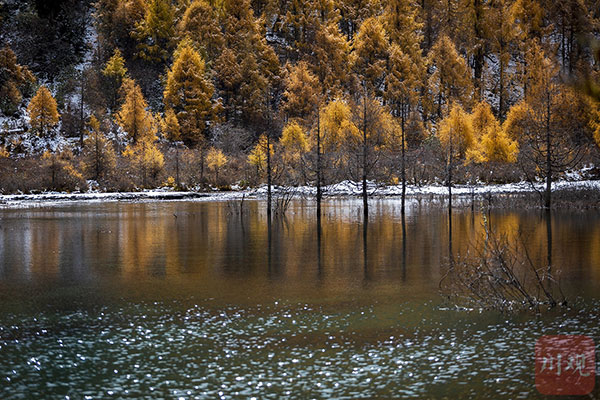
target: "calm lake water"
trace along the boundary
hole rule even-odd
[[[434,203],[410,201],[403,235],[399,199],[372,200],[366,239],[363,233],[361,201],[353,198],[325,202],[321,241],[317,240],[314,203],[300,200],[292,204],[285,219],[275,220],[269,234],[263,202],[251,201],[241,218],[227,202],[140,202],[76,203],[0,210],[0,398],[283,398],[541,398],[534,385],[534,344],[541,334],[586,334],[600,344],[600,214],[596,212],[554,212],[552,224],[552,263],[561,273],[562,288],[574,307],[555,310],[541,316],[525,313],[510,316],[482,310],[458,310],[446,302],[437,289],[449,254],[446,209]],[[511,237],[522,236],[536,262],[543,266],[548,254],[546,223],[540,211],[492,211],[487,218],[492,228]],[[482,212],[468,208],[456,210],[453,217],[453,253],[462,254],[484,234]]]

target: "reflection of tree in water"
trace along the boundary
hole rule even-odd
[[[362,231],[363,231],[362,237],[363,241],[363,265],[364,277],[364,281],[367,282],[371,280],[368,264],[368,218],[366,215],[363,223],[363,227]]]
[[[40,282],[52,276],[59,280],[82,281],[96,276],[135,284],[146,277],[191,280],[199,283],[221,282],[233,288],[241,287],[249,281],[264,284],[270,279],[290,286],[314,284],[329,291],[345,291],[370,278],[368,287],[391,283],[406,284],[428,291],[436,287],[444,270],[439,269],[448,253],[447,204],[408,208],[404,222],[401,218],[400,201],[372,200],[377,206],[371,213],[367,227],[366,247],[360,200],[333,200],[324,202],[320,230],[315,222],[315,207],[295,200],[283,221],[276,217],[272,219],[269,269],[269,235],[264,202],[245,201],[243,215],[231,212],[228,203],[194,202],[118,204],[110,203],[85,212],[68,209],[61,213],[42,211],[5,211],[0,234],[0,274],[5,281],[20,277]],[[534,264],[543,268],[542,277],[546,277],[547,265],[551,265],[551,274],[557,274],[557,264],[569,268],[565,289],[592,290],[599,275],[600,245],[600,229],[597,214],[553,212],[549,230],[543,213],[512,211],[475,212],[475,216],[457,206],[452,215],[453,255],[466,254],[477,237],[485,238],[484,218],[492,219],[492,231],[512,244],[523,241]],[[546,246],[550,232],[551,247]],[[25,229],[22,220],[28,221]]]
[[[533,260],[530,250],[522,237],[512,238],[505,234],[499,234],[489,228],[488,222],[484,220],[485,238],[470,247],[466,256],[449,257],[447,272],[440,281],[440,288],[446,297],[457,305],[469,305],[506,312],[528,309],[540,312],[542,307],[553,308],[558,305],[566,305],[567,302],[558,282],[557,272],[553,272],[552,257],[552,216],[549,209],[545,213],[547,265],[540,267]]]
[[[406,280],[406,257],[407,249],[406,226],[406,220],[404,202],[403,202],[401,218],[402,222],[402,260],[401,264],[402,268],[402,281],[405,282]]]

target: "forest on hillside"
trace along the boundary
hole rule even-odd
[[[257,186],[263,183],[291,186],[310,184],[319,187],[344,180],[390,184],[544,182],[549,186],[567,171],[585,168],[588,178],[598,178],[600,155],[600,78],[598,65],[600,4],[597,0],[120,0],[81,0],[27,1],[3,0],[0,4],[0,189],[3,193],[90,190],[119,191],[161,187],[195,189]]]

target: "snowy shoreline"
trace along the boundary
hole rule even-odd
[[[38,194],[22,194],[0,195],[0,207],[5,208],[13,206],[36,205],[49,205],[55,203],[112,201],[172,201],[181,200],[222,201],[246,199],[266,199],[267,189],[266,185],[258,188],[241,190],[234,187],[232,191],[223,191],[201,192],[188,191],[182,192],[159,189],[136,192],[94,192],[72,193],[50,192]],[[452,189],[453,196],[479,196],[491,194],[525,194],[535,192],[531,184],[526,182],[520,183],[480,185],[454,185]],[[324,197],[351,197],[360,196],[362,192],[362,185],[349,181],[344,181],[324,188]],[[408,185],[405,191],[408,197],[431,196],[447,196],[447,187],[442,185],[426,185],[422,186]],[[566,189],[573,190],[597,190],[600,194],[600,179],[589,181],[559,181],[552,184],[553,191]],[[370,181],[369,186],[369,195],[373,197],[400,197],[402,190],[401,185],[385,186],[378,186]],[[294,188],[286,188],[295,192],[295,196],[304,198],[313,197],[316,193],[316,188],[311,186],[301,186]],[[538,183],[534,185],[539,190],[543,190],[544,184]],[[273,187],[275,195],[284,188]]]

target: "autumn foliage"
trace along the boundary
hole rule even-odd
[[[88,40],[86,54],[59,72],[25,51],[23,43],[0,26],[0,37],[7,39],[0,51],[0,112],[4,122],[0,146],[8,159],[61,151],[47,140],[69,142],[74,168],[79,168],[85,177],[129,188],[151,187],[173,175],[178,187],[265,182],[269,168],[274,183],[283,185],[332,183],[343,180],[407,183],[542,180],[550,186],[569,169],[598,162],[600,143],[600,73],[595,51],[600,19],[593,3],[570,0],[553,4],[539,0],[460,1],[368,0],[362,1],[142,0],[98,0],[87,15],[98,35]],[[47,54],[59,59],[49,44]],[[45,84],[34,90],[36,79]]]
[[[41,86],[29,104],[27,111],[28,111],[32,128],[38,135],[43,137],[47,136],[52,129],[59,121],[60,116],[57,110],[57,104],[49,90],[45,86]]]

